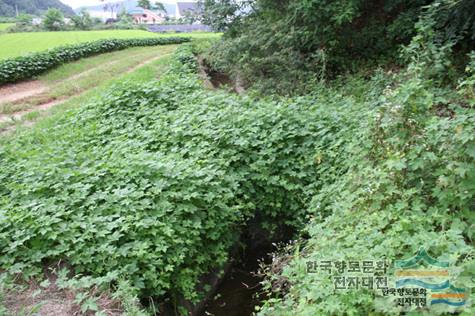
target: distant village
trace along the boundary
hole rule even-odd
[[[69,28],[75,24],[76,20],[91,20],[93,25],[93,29],[139,28],[146,29],[153,32],[184,32],[203,31],[208,32],[212,31],[210,27],[201,23],[201,11],[198,2],[184,1],[179,1],[175,4],[158,2],[151,4],[151,1],[124,0],[117,2],[106,2],[100,5],[92,6],[85,6],[75,9],[76,17],[70,16],[63,17],[63,26],[61,30]],[[43,25],[44,16],[31,16],[30,24],[34,27],[39,28]],[[31,31],[23,25],[17,26],[20,31]]]
[[[198,2],[178,2],[175,4],[163,3],[161,9],[155,8],[145,8],[140,6],[140,1],[125,1],[123,2],[112,2],[99,6],[83,7],[76,9],[76,11],[85,10],[93,17],[102,19],[105,22],[111,19],[118,19],[119,15],[126,13],[131,16],[135,24],[160,24],[169,21],[175,21],[191,17],[199,13]]]

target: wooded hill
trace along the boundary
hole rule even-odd
[[[55,8],[60,10],[66,15],[73,15],[75,14],[72,8],[64,4],[58,0],[0,0],[0,16],[5,16],[12,17],[16,15],[16,10],[20,13],[39,15],[50,8]]]

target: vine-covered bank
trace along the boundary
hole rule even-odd
[[[265,80],[241,97],[225,90],[204,90],[197,69],[197,54],[202,54],[212,68],[219,49],[206,54],[206,44],[181,45],[167,74],[155,81],[139,85],[129,82],[115,87],[100,100],[58,116],[57,125],[26,131],[0,141],[0,268],[4,282],[40,279],[53,267],[60,288],[73,288],[84,296],[78,301],[89,309],[101,290],[120,295],[124,313],[138,314],[139,299],[157,313],[166,309],[183,316],[190,311],[190,302],[197,304],[210,291],[202,276],[224,269],[247,224],[258,218],[260,227],[272,235],[289,226],[296,232],[291,244],[278,250],[264,270],[266,298],[258,308],[257,315],[396,315],[404,312],[393,297],[384,296],[379,289],[360,287],[345,291],[336,290],[331,274],[315,268],[314,262],[396,261],[412,257],[423,247],[436,260],[457,268],[449,270],[456,286],[472,293],[474,254],[473,242],[475,195],[475,132],[474,95],[475,54],[467,50],[468,36],[450,42],[438,32],[436,14],[441,7],[433,5],[415,23],[414,36],[403,47],[403,63],[385,64],[348,73],[331,72],[331,80],[319,77],[306,83],[302,93],[270,94]],[[451,306],[412,309],[419,314],[449,313]],[[474,308],[468,305],[456,312],[471,316]],[[226,39],[217,46],[226,49],[231,42]],[[346,41],[333,43],[336,53]]]

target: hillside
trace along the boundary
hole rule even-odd
[[[24,13],[38,15],[50,8],[56,8],[62,11],[66,15],[73,15],[75,14],[72,8],[64,4],[58,0],[0,0],[0,16],[7,16],[11,17],[16,15],[15,5],[17,6],[19,13]]]

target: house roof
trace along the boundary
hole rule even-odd
[[[180,13],[183,14],[187,11],[197,11],[198,9],[198,3],[196,2],[177,2],[177,6]]]
[[[136,7],[129,10],[128,9],[128,14],[133,15],[141,15],[146,14],[158,17],[160,17],[156,12],[146,9],[140,7]]]

